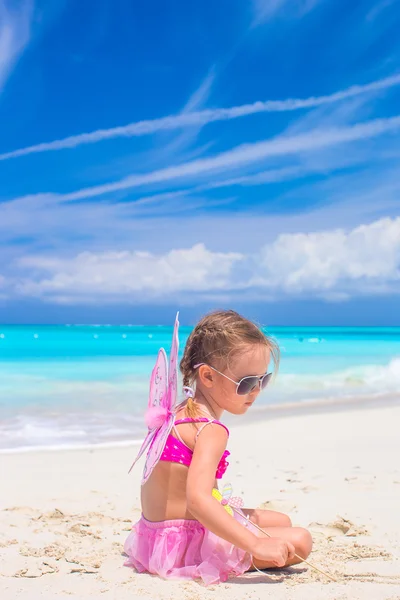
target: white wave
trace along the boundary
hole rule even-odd
[[[129,445],[143,439],[146,430],[143,415],[147,399],[147,381],[135,382],[129,378],[117,383],[102,382],[62,381],[56,389],[54,381],[39,403],[31,396],[32,403],[3,404],[0,422],[0,452],[14,452],[98,447],[120,445]],[[340,371],[322,374],[306,374],[280,373],[275,383],[264,393],[260,395],[257,406],[292,404],[298,405],[307,401],[323,402],[327,400],[341,402],[363,397],[375,397],[400,393],[400,355],[384,365],[374,364],[353,367]],[[24,382],[22,390],[30,387]]]
[[[105,448],[123,447],[127,447],[139,445],[142,443],[143,439],[136,439],[132,440],[129,440],[79,444],[71,443],[48,445],[40,445],[22,446],[11,448],[0,448],[0,454],[12,454],[34,452],[62,451],[79,450],[89,450]]]
[[[120,442],[129,443],[144,437],[145,427],[143,416],[120,413],[111,414],[103,413],[80,413],[56,414],[46,414],[38,415],[26,413],[17,415],[11,418],[0,420],[0,451],[11,451],[23,448],[29,448],[34,449],[55,447],[65,448],[86,446]]]
[[[400,388],[400,357],[395,357],[387,365],[372,364],[353,367],[338,372],[318,374],[293,374],[281,373],[277,379],[274,388],[274,394],[285,395],[297,394],[299,397],[307,393],[318,394],[332,393],[340,396],[350,394],[368,394],[398,392]]]

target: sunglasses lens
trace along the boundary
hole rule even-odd
[[[259,382],[259,378],[257,377],[247,377],[243,379],[242,379],[239,384],[237,390],[237,394],[240,395],[247,395],[257,387]]]
[[[269,382],[272,376],[272,373],[267,373],[263,378],[261,384],[261,389],[265,389]]]

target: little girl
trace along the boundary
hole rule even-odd
[[[223,477],[228,465],[226,448],[230,431],[219,421],[224,411],[237,415],[246,413],[271,378],[268,368],[271,356],[276,368],[279,362],[279,350],[275,342],[264,334],[256,325],[233,311],[219,311],[208,315],[201,320],[189,336],[180,365],[184,386],[189,392],[187,400],[177,407],[173,428],[159,461],[141,490],[142,517],[134,526],[125,543],[124,548],[128,558],[125,564],[133,567],[139,572],[149,572],[164,578],[185,578],[200,579],[207,585],[221,582],[250,570],[289,566],[300,562],[295,553],[306,559],[311,551],[312,540],[308,530],[291,526],[289,517],[279,512],[256,509],[242,509],[242,513],[273,537],[267,537],[235,511],[232,516],[212,494],[217,480]]]

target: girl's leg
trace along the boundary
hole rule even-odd
[[[309,532],[305,529],[297,527],[264,527],[263,529],[271,536],[285,540],[291,543],[295,547],[296,553],[303,559],[307,559],[312,549],[312,538]],[[254,559],[254,566],[261,570],[269,568],[277,568],[272,563],[264,562]],[[287,566],[302,563],[301,559],[295,557],[284,565]],[[260,532],[256,532],[260,537],[264,535]],[[254,570],[251,566],[249,570]]]
[[[271,510],[255,509],[248,509],[244,508],[242,510],[245,515],[254,523],[263,529],[271,527],[291,527],[292,525],[291,521],[288,515],[275,511]]]
[[[310,534],[306,529],[293,527],[290,518],[285,514],[276,511],[259,509],[242,509],[244,514],[254,523],[266,531],[273,537],[277,537],[291,542],[294,546],[298,555],[305,559],[309,556],[312,548],[312,539]],[[263,563],[255,559],[254,563],[257,568],[264,569],[273,567],[273,565],[267,563]],[[286,566],[297,564],[302,561],[295,557],[293,560],[288,562]],[[256,534],[262,536],[261,531]]]

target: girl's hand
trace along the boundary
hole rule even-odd
[[[252,550],[253,557],[261,561],[269,563],[276,567],[282,567],[290,560],[294,558],[295,554],[295,549],[292,544],[279,538],[272,537],[270,538],[258,538]]]

